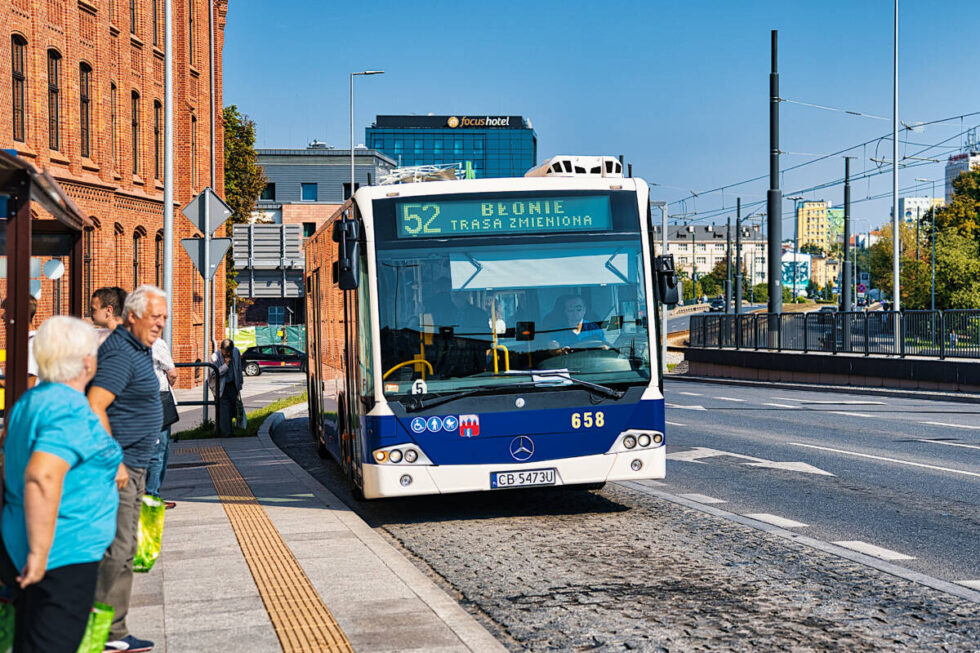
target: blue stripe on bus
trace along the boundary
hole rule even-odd
[[[479,435],[464,438],[458,430],[454,432],[426,430],[420,433],[412,432],[411,423],[416,416],[411,414],[403,418],[391,416],[365,418],[366,445],[363,449],[365,462],[371,462],[371,452],[377,448],[410,442],[416,443],[435,465],[512,463],[516,462],[510,452],[511,441],[518,436],[529,436],[534,443],[534,452],[529,461],[538,461],[606,453],[621,432],[631,428],[664,431],[664,401],[659,399],[642,401],[635,404],[567,407],[551,409],[479,413]],[[590,413],[593,427],[572,428],[572,416],[577,413],[581,424],[586,413]],[[595,426],[597,411],[603,414],[603,427]],[[441,418],[460,415],[436,413]]]

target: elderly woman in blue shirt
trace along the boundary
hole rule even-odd
[[[115,534],[119,486],[127,481],[122,451],[90,408],[84,390],[95,374],[98,337],[93,327],[75,318],[59,316],[45,320],[33,339],[40,383],[26,392],[10,410],[3,450],[5,499],[0,526],[0,580],[12,590],[15,609],[14,652],[75,651],[81,641],[94,598],[99,563]]]

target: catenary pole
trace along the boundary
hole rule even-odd
[[[172,332],[173,308],[174,231],[173,215],[174,197],[174,173],[173,74],[172,2],[168,0],[164,3],[165,54],[164,113],[164,186],[163,219],[163,260],[162,289],[165,293],[169,318],[164,327],[163,336],[173,352]]]
[[[214,73],[215,69],[214,17],[214,5],[213,0],[209,0],[208,4],[209,16],[209,99],[210,117],[209,121],[210,129],[210,187],[216,191],[216,102]],[[217,315],[216,284],[212,283],[210,289],[211,312],[209,325],[215,329],[215,340],[217,335],[216,319]],[[205,353],[210,353],[206,348]]]
[[[900,317],[898,313],[901,309],[900,266],[900,219],[898,207],[898,173],[899,169],[897,135],[898,131],[898,106],[899,98],[898,75],[898,46],[899,42],[898,21],[899,0],[894,0],[894,38],[893,61],[893,111],[892,150],[893,172],[892,176],[893,222],[893,268],[892,272],[893,282],[893,309],[896,313],[894,319],[894,343],[896,354],[901,350]]]
[[[737,197],[736,222],[736,237],[735,254],[736,258],[735,269],[734,313],[737,315],[741,313],[741,307],[743,291],[743,286],[741,240],[741,198]]]
[[[842,277],[840,282],[841,298],[841,311],[853,311],[851,288],[852,265],[850,259],[851,215],[850,217],[851,199],[850,172],[850,159],[854,157],[844,156],[845,168],[844,199],[844,235],[842,263]]]
[[[767,193],[767,211],[769,224],[768,237],[768,281],[769,287],[768,310],[771,314],[781,313],[782,309],[781,259],[782,223],[781,204],[782,200],[779,182],[779,101],[778,52],[778,30],[771,30],[771,62],[770,85],[770,187]]]
[[[732,249],[731,226],[731,217],[727,217],[726,236],[726,261],[725,296],[725,314],[731,313],[732,285]]]

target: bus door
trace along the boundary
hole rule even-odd
[[[307,278],[307,305],[308,327],[306,331],[307,343],[307,375],[309,415],[311,434],[315,441],[326,440],[323,430],[322,377],[321,361],[322,325],[320,313],[321,296],[320,291],[320,269],[316,268]]]

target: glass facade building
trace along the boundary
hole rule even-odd
[[[396,161],[400,167],[439,164],[461,164],[465,169],[468,163],[477,178],[510,177],[521,176],[535,165],[537,160],[537,144],[536,135],[529,121],[520,116],[410,116],[377,116],[375,123],[366,130],[366,144],[369,149],[378,150]]]

